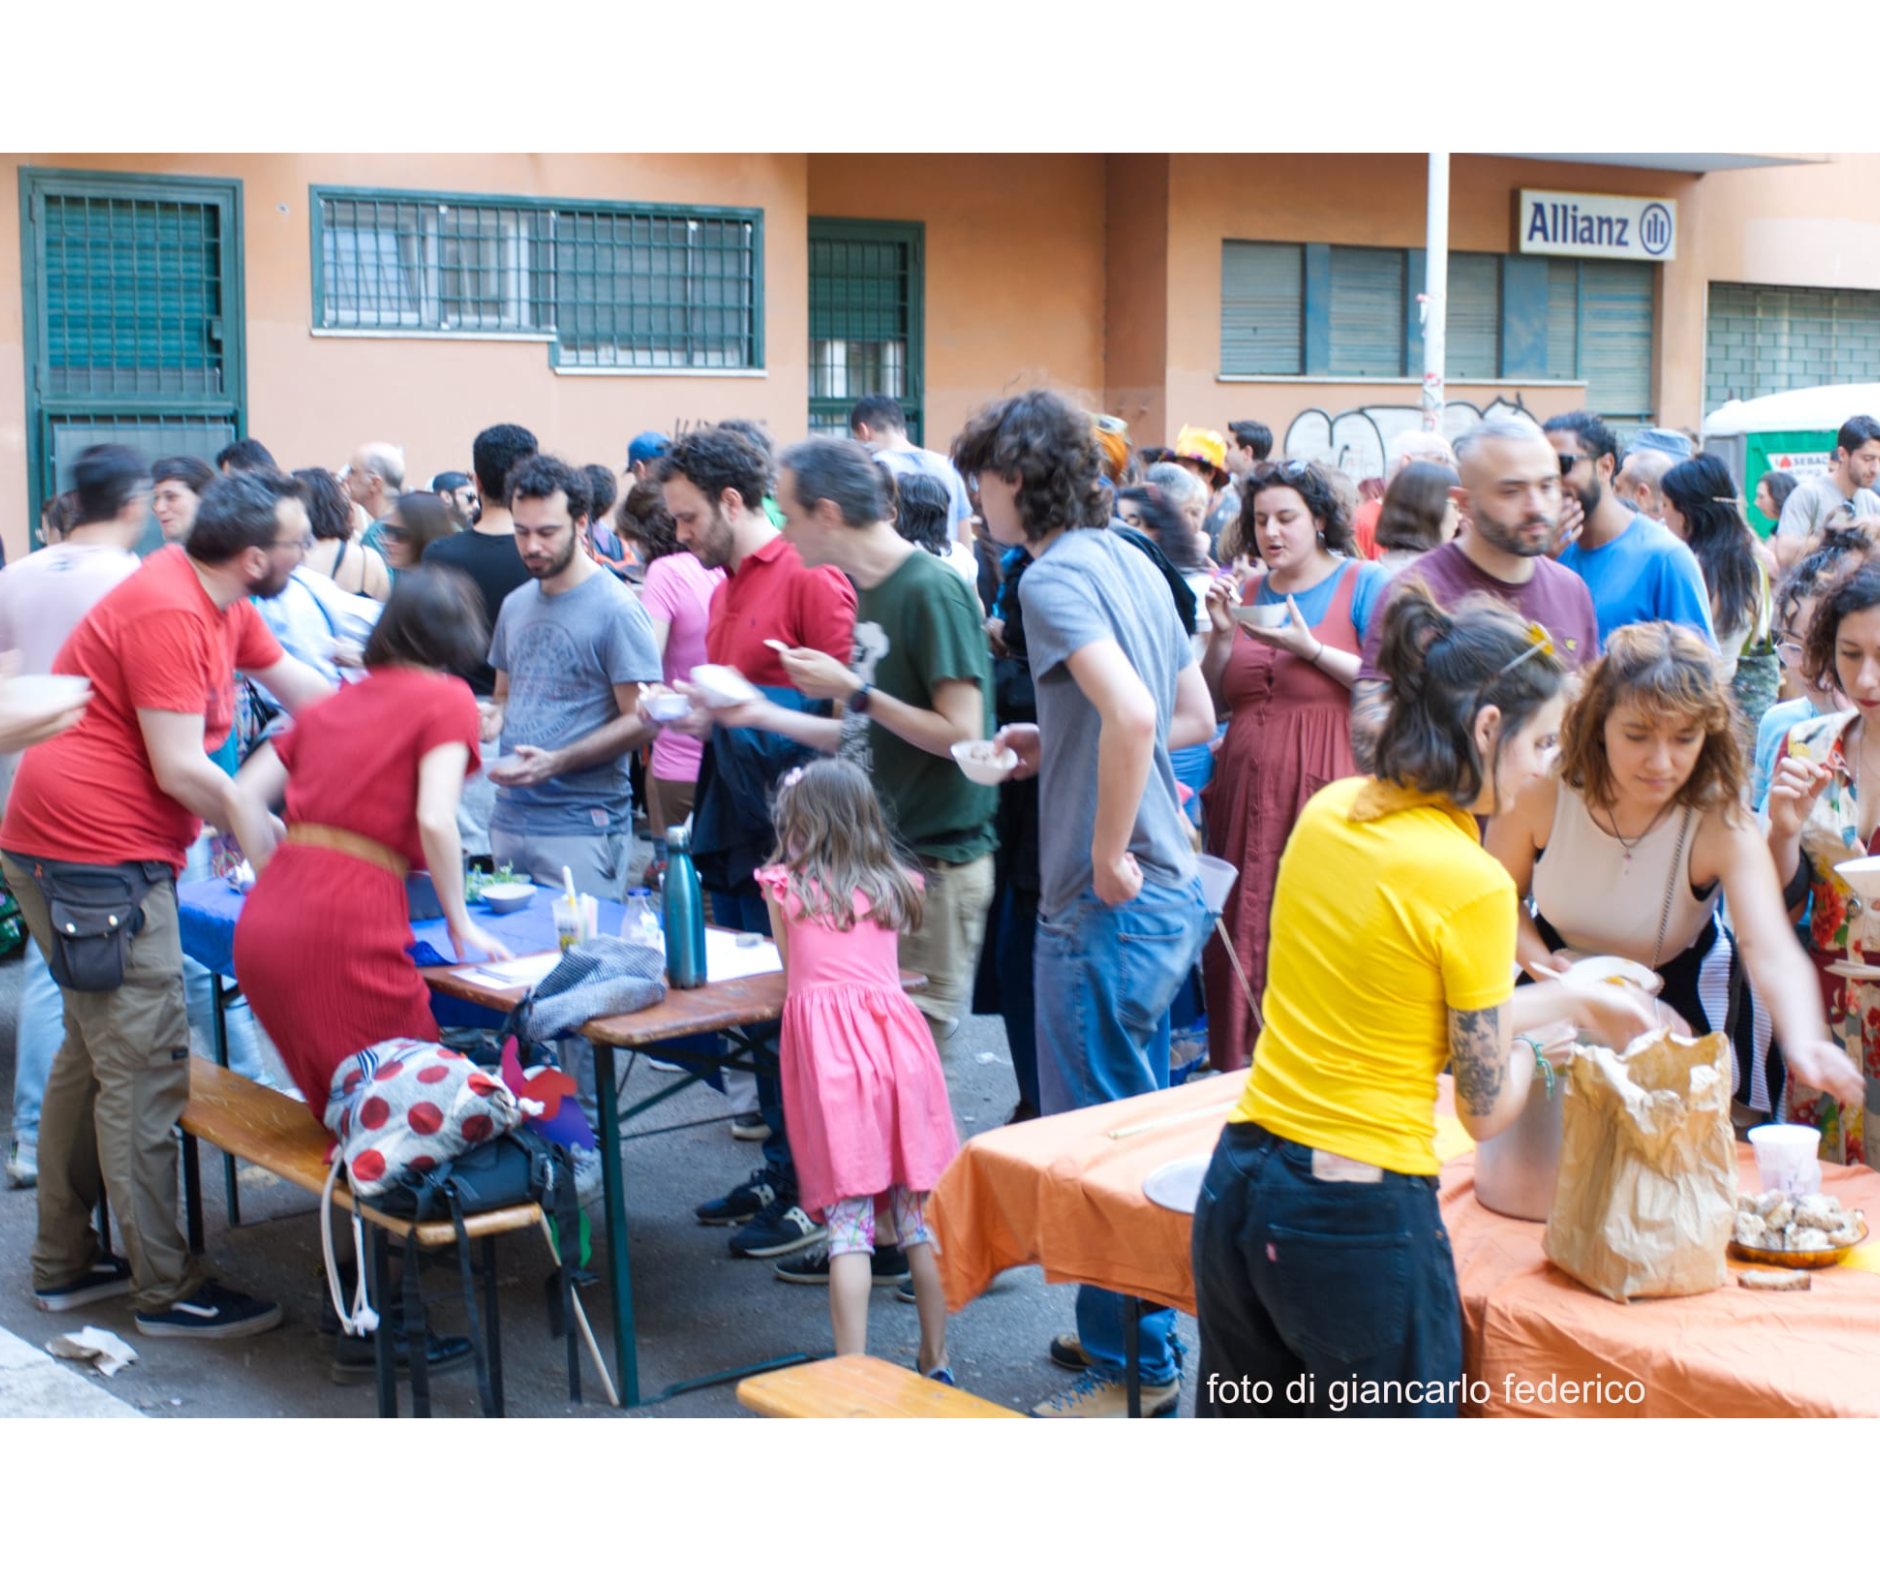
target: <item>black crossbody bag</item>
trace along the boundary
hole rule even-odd
[[[27,865],[47,904],[51,922],[53,944],[48,962],[54,981],[67,989],[90,992],[114,991],[124,983],[131,939],[144,928],[143,900],[154,887],[173,878],[172,868],[164,862],[136,862],[114,865],[90,865],[27,856],[19,861]]]

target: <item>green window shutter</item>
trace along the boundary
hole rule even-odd
[[[1609,419],[1645,419],[1651,414],[1651,370],[1654,328],[1654,265],[1644,262],[1589,260],[1582,263],[1583,335],[1580,366],[1586,380],[1588,405]]]
[[[1221,371],[1230,375],[1300,375],[1304,369],[1304,249],[1300,245],[1223,241],[1222,275]]]
[[[1547,298],[1545,374],[1548,379],[1571,380],[1579,377],[1579,264],[1571,259],[1550,259],[1547,264]]]
[[[1501,258],[1495,254],[1452,253],[1449,258],[1446,325],[1445,375],[1452,381],[1495,379],[1500,376]]]
[[[1329,349],[1328,372],[1334,376],[1402,376],[1404,368],[1405,254],[1400,250],[1331,246],[1330,251]]]
[[[924,227],[916,223],[811,219],[809,237],[810,431],[847,436],[847,410],[863,395],[884,394],[902,403],[911,439],[919,444],[923,433],[923,313]]]

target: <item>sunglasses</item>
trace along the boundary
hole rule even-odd
[[[1594,458],[1590,455],[1581,453],[1567,454],[1558,455],[1561,476],[1565,477],[1583,460]]]

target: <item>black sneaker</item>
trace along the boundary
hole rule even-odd
[[[784,1260],[774,1269],[778,1279],[795,1284],[828,1284],[830,1257],[826,1239],[801,1254]],[[901,1285],[908,1281],[910,1274],[908,1263],[898,1244],[877,1245],[872,1258],[872,1279],[875,1286]]]
[[[729,1244],[732,1255],[756,1258],[770,1258],[798,1251],[824,1239],[827,1234],[826,1226],[815,1223],[795,1201],[778,1198],[767,1205],[732,1236]]]
[[[1082,1373],[1090,1367],[1089,1355],[1075,1333],[1052,1338],[1049,1348],[1049,1358],[1057,1366],[1073,1373]]]
[[[114,1254],[104,1254],[84,1276],[54,1288],[33,1288],[35,1304],[44,1311],[64,1311],[128,1293],[132,1288],[131,1268],[127,1259]]]
[[[695,1215],[701,1224],[717,1226],[743,1224],[774,1203],[779,1196],[774,1177],[768,1170],[761,1168],[752,1173],[745,1183],[740,1184],[724,1196],[695,1207]]]
[[[334,1382],[342,1385],[374,1382],[376,1375],[376,1356],[374,1338],[341,1336],[335,1340],[333,1359],[329,1371]],[[428,1371],[432,1376],[464,1368],[472,1360],[473,1350],[468,1338],[432,1335],[428,1337],[426,1349]],[[402,1380],[408,1379],[410,1373],[409,1344],[401,1333],[395,1338],[394,1357],[396,1376]]]
[[[276,1327],[283,1321],[280,1305],[255,1298],[207,1280],[188,1296],[162,1311],[136,1313],[135,1326],[145,1336],[164,1338],[229,1339],[261,1333]]]

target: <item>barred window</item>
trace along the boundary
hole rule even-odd
[[[696,211],[603,204],[489,199],[316,189],[314,323],[318,328],[426,334],[510,335],[551,340],[558,367],[607,369],[757,368],[761,366],[761,211]]]

